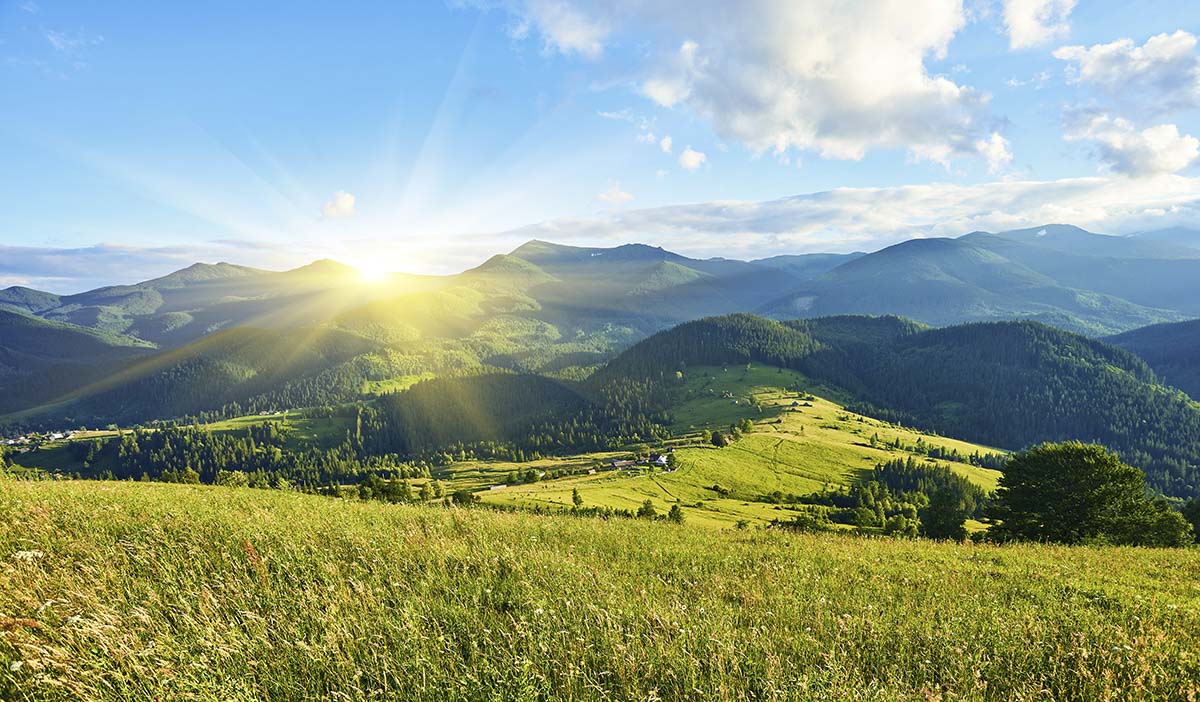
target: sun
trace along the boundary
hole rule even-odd
[[[390,277],[391,272],[381,265],[372,263],[367,263],[356,266],[360,275],[362,282],[370,284],[378,284],[386,281]]]

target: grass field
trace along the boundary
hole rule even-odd
[[[659,523],[363,503],[274,491],[129,483],[0,481],[0,698],[18,700],[372,700],[1188,700],[1200,692],[1200,551],[964,545],[757,530],[713,531]]]
[[[311,446],[330,448],[345,440],[347,431],[352,427],[352,422],[344,417],[307,417],[303,411],[292,411],[280,414],[249,415],[211,423],[205,426],[215,433],[232,432],[243,432],[251,426],[271,422],[278,423],[285,434],[285,445],[291,450],[302,450]]]

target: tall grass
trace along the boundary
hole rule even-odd
[[[1187,700],[1200,695],[1200,552],[1120,548],[990,547],[752,531],[702,531],[662,524],[356,503],[249,489],[85,482],[31,483],[0,481],[0,698],[22,700],[263,699],[412,700]]]

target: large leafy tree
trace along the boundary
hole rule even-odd
[[[928,504],[920,513],[922,535],[932,539],[949,540],[962,540],[966,535],[964,524],[967,514],[960,499],[949,489],[939,489],[933,493]]]
[[[1008,461],[997,492],[994,516],[1002,522],[991,529],[992,536],[1001,540],[1025,540],[1070,543],[1102,542],[1154,546],[1181,546],[1191,541],[1191,527],[1178,512],[1149,496],[1142,471],[1123,463],[1118,456],[1101,446],[1070,442],[1061,444],[1044,444],[1014,456]]]

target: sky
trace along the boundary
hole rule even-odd
[[[580,245],[653,244],[690,255],[749,259],[784,253],[871,251],[905,239],[1064,222],[1111,234],[1200,224],[1200,11],[1194,0],[607,0],[436,0],[284,3],[0,0],[0,282],[66,293],[158,276],[201,260],[282,269],[329,257],[373,271],[454,273],[534,238]]]

